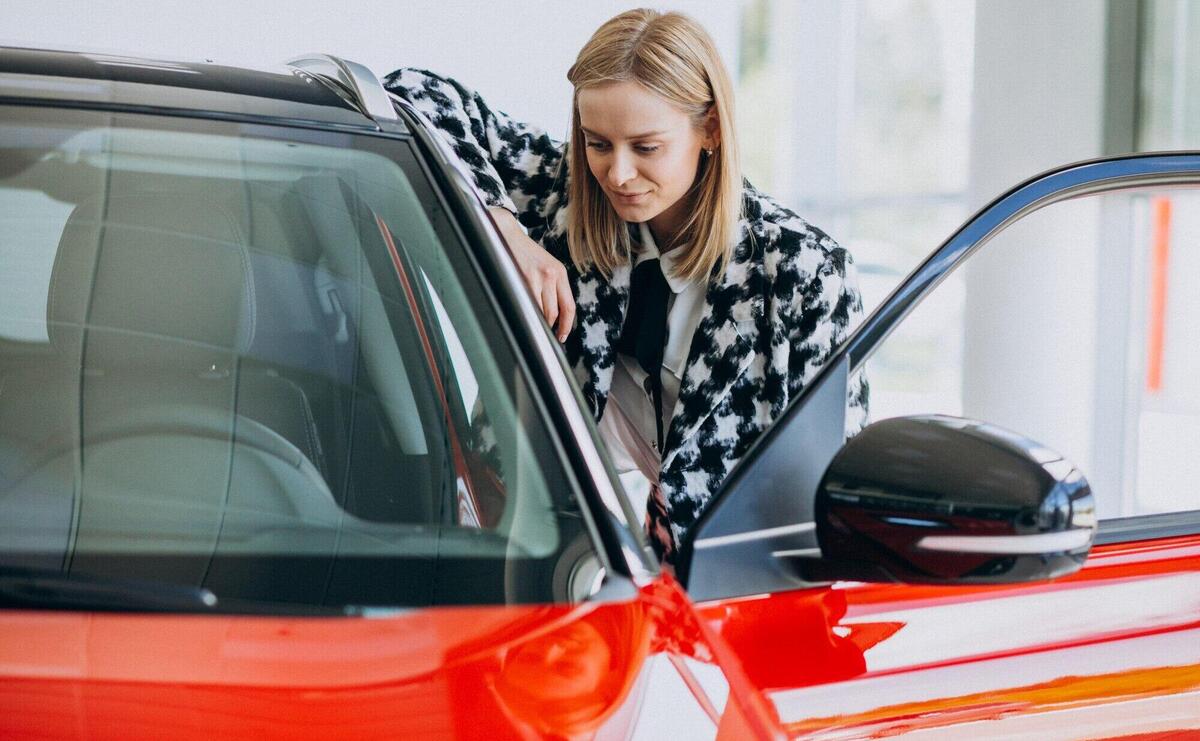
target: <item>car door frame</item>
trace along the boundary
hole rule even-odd
[[[1144,187],[1200,185],[1200,151],[1149,153],[1093,159],[1050,169],[1015,186],[979,210],[920,264],[847,339],[813,380],[736,465],[681,546],[677,573],[693,599],[701,601],[815,586],[795,573],[788,557],[820,555],[811,506],[818,482],[842,443],[847,383],[873,352],[926,296],[997,234],[1019,218],[1053,203],[1090,194]],[[1133,518],[1101,524],[1100,543],[1200,532],[1199,511]]]

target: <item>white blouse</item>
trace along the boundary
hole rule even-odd
[[[613,463],[625,486],[632,502],[643,519],[646,495],[651,484],[658,481],[661,462],[653,404],[647,382],[648,375],[639,365],[636,359],[621,353],[617,357],[609,398],[598,426],[601,437],[607,446]],[[677,263],[683,252],[679,247],[661,256],[647,223],[640,225],[640,245],[635,245],[634,265],[648,259],[658,258],[672,295],[668,297],[667,331],[661,373],[664,435],[669,428],[692,339],[705,307],[706,285],[703,281],[688,281],[676,275]]]

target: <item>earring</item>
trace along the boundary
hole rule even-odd
[[[705,151],[708,156],[711,156],[712,155],[714,150],[710,148],[708,149],[705,150]]]

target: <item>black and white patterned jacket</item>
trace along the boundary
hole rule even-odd
[[[834,240],[746,182],[738,245],[721,278],[710,281],[705,307],[691,345],[663,452],[660,485],[676,544],[694,522],[731,469],[814,375],[861,317],[862,307],[851,257]],[[604,411],[616,361],[616,346],[628,301],[630,267],[617,268],[609,279],[593,268],[577,271],[570,263],[566,239],[566,190],[565,144],[490,107],[476,94],[455,81],[421,70],[402,68],[385,77],[385,88],[411,102],[430,119],[470,171],[485,202],[511,210],[533,238],[566,264],[576,301],[576,325],[563,348],[597,420]],[[847,434],[858,431],[866,422],[868,386],[860,375],[852,380],[848,397]]]

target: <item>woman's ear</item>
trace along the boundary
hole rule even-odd
[[[703,126],[704,130],[703,149],[715,149],[720,143],[720,124],[715,104],[710,106],[704,117]]]

